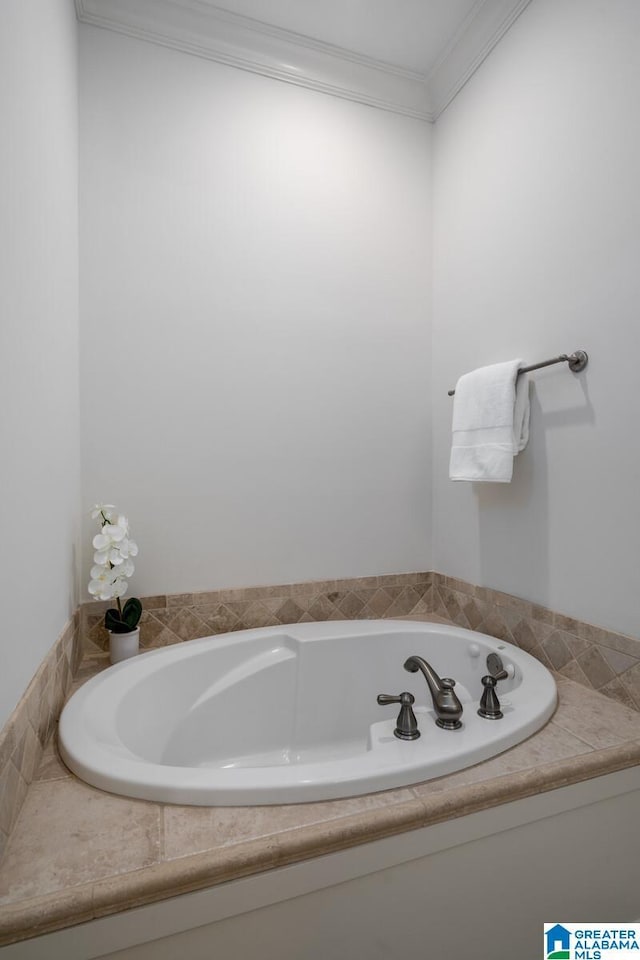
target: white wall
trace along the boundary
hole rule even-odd
[[[132,589],[139,594],[418,570],[430,567],[430,283],[429,129],[428,125],[89,27],[81,27],[81,359],[83,486],[85,507],[100,499],[116,503],[129,517],[141,550]]]
[[[435,126],[434,435],[435,567],[443,572],[524,597],[570,615],[633,634],[638,634],[640,444],[638,440],[640,397],[638,390],[640,274],[640,56],[640,6],[632,0],[534,0]],[[530,447],[517,459],[512,485],[450,483],[447,478],[452,400],[446,396],[460,374],[473,367],[519,356],[532,363],[579,347],[592,358],[587,371],[576,378],[564,365],[534,374]]]
[[[2,453],[0,521],[3,537],[0,589],[2,616],[0,636],[0,726],[8,716],[75,607],[75,548],[79,499],[77,217],[77,71],[75,11],[72,0],[3,0],[0,9],[0,254],[0,443]]]

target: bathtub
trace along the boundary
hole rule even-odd
[[[451,626],[418,621],[364,621],[308,623],[251,630],[205,638],[148,652],[107,669],[80,688],[63,709],[59,729],[60,752],[67,766],[84,781],[116,794],[156,801],[201,805],[280,804],[340,798],[408,785],[444,775],[494,756],[533,734],[551,717],[558,701],[554,679],[545,667],[521,649],[492,637]],[[464,710],[460,730],[438,729],[424,676],[404,671],[403,664],[412,654],[424,657],[441,677],[453,677]],[[497,652],[509,676],[496,685],[504,717],[488,721],[477,714],[488,653]],[[399,707],[377,705],[377,694],[413,693],[420,738],[406,742],[393,736]]]

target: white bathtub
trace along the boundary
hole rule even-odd
[[[487,759],[532,735],[555,711],[557,695],[554,679],[545,667],[521,649],[485,635],[446,625],[405,621],[334,621],[257,629],[201,639],[149,652],[114,666],[88,681],[69,701],[60,717],[60,751],[67,766],[87,783],[118,794],[152,800],[201,805],[245,805],[313,801],[357,795],[432,779]],[[431,699],[424,676],[403,670],[404,661],[413,654],[425,658],[441,677],[453,677],[464,711],[460,730],[442,730],[435,725]],[[496,686],[504,717],[498,720],[486,720],[477,715],[488,653],[497,651],[510,675]],[[398,707],[377,705],[378,693],[398,694],[405,690],[413,693],[421,738],[405,742],[394,737]]]

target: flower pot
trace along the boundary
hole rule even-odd
[[[110,638],[109,645],[110,662],[114,664],[137,655],[139,651],[139,637],[140,629],[138,626],[135,630],[125,633],[117,633],[109,631]]]

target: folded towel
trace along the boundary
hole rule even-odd
[[[523,362],[518,359],[477,369],[461,377],[456,385],[452,429],[453,433],[449,475],[451,480],[511,482],[514,458],[527,444],[529,431],[529,386],[527,374],[517,374]]]

